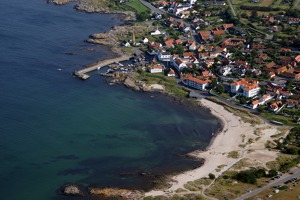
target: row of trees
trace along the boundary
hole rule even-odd
[[[257,182],[257,178],[266,177],[273,177],[279,174],[277,172],[276,170],[269,170],[267,174],[265,169],[261,168],[259,169],[251,169],[243,171],[240,171],[240,172],[236,174],[235,179],[244,183],[256,184],[255,183]]]

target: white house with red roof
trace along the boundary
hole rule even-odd
[[[241,79],[235,82],[231,83],[231,93],[238,93],[243,95],[244,96],[249,98],[250,97],[256,96],[259,92],[260,91],[260,87],[258,85],[258,81],[249,79]]]
[[[187,67],[186,62],[182,59],[178,58],[172,62],[172,65],[180,72],[183,68]]]
[[[155,65],[149,66],[149,69],[150,73],[161,73],[163,71],[164,67],[163,66],[158,64],[159,65]]]
[[[175,71],[172,69],[170,69],[170,70],[167,75],[167,76],[171,77],[175,77]]]
[[[207,79],[208,78],[198,77],[193,77],[190,75],[183,78],[183,83],[188,86],[199,90],[205,90],[209,85],[210,82],[211,84],[211,80]]]

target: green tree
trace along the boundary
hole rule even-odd
[[[297,155],[298,153],[298,148],[296,147],[290,147],[286,149],[286,153],[288,154]]]
[[[256,177],[252,170],[246,170],[248,171],[243,171],[239,172],[236,176],[236,179],[242,182],[246,183],[255,184],[257,182]]]
[[[263,106],[262,108],[261,106],[257,108],[257,110],[260,114],[261,113],[264,111]]]
[[[266,177],[264,176],[266,176],[266,173],[264,169],[258,169],[255,174],[256,178]]]
[[[181,45],[176,45],[175,47],[178,54],[182,56],[184,51],[184,47]]]
[[[276,170],[272,169],[270,171],[269,169],[268,175],[269,177],[273,177],[278,175],[278,172]]]
[[[213,79],[211,83],[210,84],[211,88],[215,88],[217,85],[217,79]]]
[[[216,91],[220,94],[224,92],[225,90],[223,85],[222,84],[218,84],[216,87]]]
[[[209,173],[209,178],[211,179],[215,179],[215,175],[211,173]]]

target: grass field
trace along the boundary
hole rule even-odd
[[[266,178],[262,178],[257,180],[257,184],[250,184],[239,182],[234,179],[229,178],[227,179],[222,178],[223,176],[219,178],[218,178],[214,184],[204,192],[208,196],[213,197],[217,199],[224,200],[230,200],[234,199],[239,196],[240,196],[245,193],[247,193],[248,190],[252,190],[262,186],[266,184],[265,182]],[[224,175],[226,175],[230,177],[234,175],[236,173],[231,171],[227,171]]]
[[[271,7],[274,8],[289,9],[291,5],[291,3],[284,3],[283,0],[274,0],[273,5],[272,3]]]
[[[278,1],[276,0],[262,0],[257,4],[260,6],[264,7],[268,7],[273,4],[274,1]],[[282,0],[278,0],[280,1]]]
[[[124,4],[134,9],[135,10],[137,11],[135,12],[141,13],[146,11],[149,10],[148,8],[143,5],[140,1],[136,0],[135,1],[131,1]]]
[[[187,97],[188,93],[187,89],[181,86],[175,81],[174,77],[168,77],[164,75],[161,73],[145,73],[145,74],[142,81],[144,81],[148,84],[153,84],[155,83],[160,84],[165,86],[166,90],[166,91],[181,97]]]
[[[265,112],[261,113],[262,116],[267,119],[271,121],[272,120],[278,121],[281,122],[286,125],[292,126],[297,125],[291,120],[293,119],[280,115],[276,115],[268,112]]]

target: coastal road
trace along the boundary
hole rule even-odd
[[[296,169],[289,170],[294,174],[283,174],[282,178],[276,179],[272,181],[267,185],[261,188],[259,188],[241,196],[241,197],[234,199],[237,200],[243,200],[251,197],[260,193],[261,192],[274,186],[283,185],[284,185],[284,182],[290,180],[292,178],[296,177],[300,177],[300,169],[298,168],[294,168]]]

